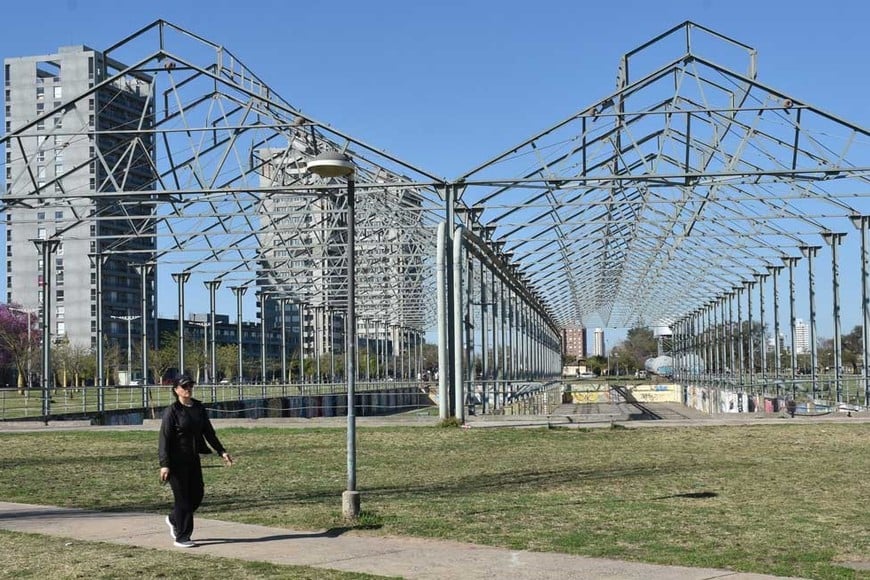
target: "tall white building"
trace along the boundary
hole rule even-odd
[[[593,356],[604,357],[606,356],[606,351],[604,334],[604,330],[601,328],[595,328],[593,334]]]
[[[5,147],[5,192],[25,201],[10,205],[6,212],[7,302],[40,311],[48,304],[47,319],[52,338],[86,348],[96,346],[98,301],[102,297],[102,332],[126,352],[127,322],[117,317],[142,314],[144,293],[146,322],[155,324],[156,287],[154,267],[146,268],[144,285],[136,266],[155,262],[156,241],[150,194],[113,196],[112,191],[153,191],[156,174],[153,163],[155,145],[149,129],[154,125],[154,89],[151,77],[145,74],[127,75],[105,82],[127,67],[85,46],[62,47],[54,54],[4,59],[5,133],[14,136]],[[101,279],[97,277],[95,255],[103,255]],[[138,336],[143,320],[132,320],[132,332]],[[39,248],[50,250],[47,261]]]
[[[809,327],[802,319],[797,319],[795,322],[794,334],[795,342],[795,350],[796,354],[805,354],[810,352],[810,346]]]

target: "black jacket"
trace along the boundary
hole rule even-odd
[[[209,419],[205,408],[199,400],[193,399],[191,407],[186,407],[177,401],[164,410],[159,436],[158,453],[160,467],[169,467],[174,463],[183,463],[195,457],[197,453],[204,454],[212,453],[205,441],[221,456],[226,450],[220,442]]]

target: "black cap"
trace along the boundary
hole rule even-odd
[[[178,376],[174,382],[174,387],[182,386],[190,384],[191,385],[195,385],[195,381],[187,374],[183,374]]]

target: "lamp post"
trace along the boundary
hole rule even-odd
[[[138,315],[126,315],[124,316],[111,316],[112,319],[126,321],[127,325],[127,385],[132,385],[132,345],[131,322],[140,318]]]
[[[346,327],[345,374],[347,390],[347,488],[342,495],[342,511],[345,518],[354,520],[359,516],[360,508],[359,493],[356,489],[356,451],[355,400],[356,350],[355,279],[355,230],[354,165],[348,156],[339,152],[324,152],[307,163],[307,170],[323,178],[347,177],[347,233],[346,252],[347,274],[347,306]]]

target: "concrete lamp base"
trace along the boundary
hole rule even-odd
[[[358,491],[344,491],[342,494],[342,511],[343,515],[346,520],[354,520],[358,519],[360,512],[360,495]]]

